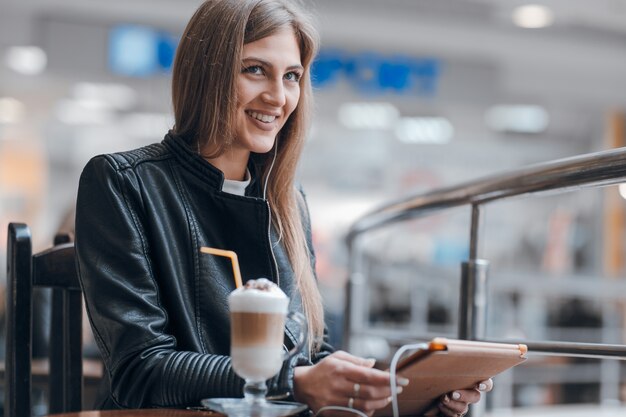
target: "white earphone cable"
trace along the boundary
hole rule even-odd
[[[270,174],[274,166],[276,160],[278,143],[275,143],[274,147],[274,151],[272,161],[269,169],[266,175],[263,191],[263,199],[267,200],[267,188],[269,180]]]
[[[350,412],[357,415],[361,417],[368,417],[366,414],[359,410],[352,408],[345,407],[339,406],[326,406],[321,408],[315,413],[314,417],[316,417],[321,413],[327,411],[339,411]]]
[[[396,382],[397,378],[396,371],[398,362],[402,355],[408,350],[419,350],[428,349],[428,344],[424,343],[417,344],[412,344],[404,345],[397,350],[392,359],[390,366],[390,386],[392,394],[392,408],[394,417],[399,417],[399,413],[397,395],[397,386]]]
[[[267,201],[267,187],[269,182],[269,178],[275,163],[277,154],[277,149],[278,145],[276,141],[275,143],[273,156],[271,164],[266,175],[265,181],[263,187],[263,199]],[[282,230],[283,229],[279,230],[279,235],[277,241],[272,245],[274,246],[278,245],[282,238]]]

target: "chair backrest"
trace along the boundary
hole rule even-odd
[[[49,249],[33,255],[30,230],[26,224],[12,223],[8,227],[7,276],[5,394],[5,417],[22,417],[31,415],[33,302],[32,291],[34,287],[53,287],[51,330],[50,335],[49,374],[50,398],[49,413],[80,411],[82,407],[83,376],[82,371],[82,297],[75,262],[74,243],[55,244],[64,238],[57,238],[54,246]]]

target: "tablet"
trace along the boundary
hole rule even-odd
[[[410,380],[409,385],[403,388],[403,392],[397,397],[400,416],[417,415],[422,414],[437,400],[444,394],[459,389],[474,388],[479,383],[523,362],[526,358],[527,349],[526,345],[482,342],[436,338],[427,344],[427,348],[418,350],[414,352],[399,362],[397,368],[397,374]],[[375,417],[393,416],[392,404],[376,412]]]

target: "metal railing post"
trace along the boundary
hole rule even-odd
[[[354,309],[353,298],[353,275],[356,270],[355,254],[354,241],[350,240],[348,244],[348,274],[345,289],[345,304],[343,322],[343,329],[342,344],[343,349],[350,351],[353,332]]]
[[[367,325],[367,312],[364,312],[362,306],[367,300],[366,288],[366,284],[363,272],[363,254],[359,247],[359,239],[355,238],[349,242],[348,248],[349,254],[348,253],[349,270],[348,277],[345,289],[345,315],[343,321],[343,328],[342,347],[353,353],[356,347],[353,335],[357,332],[362,331]]]
[[[472,340],[482,339],[486,337],[487,305],[487,282],[489,261],[477,259],[467,261],[462,263],[462,268],[460,294],[458,335],[459,339]]]
[[[487,283],[488,261],[480,259],[478,259],[478,238],[480,222],[480,205],[473,203],[472,210],[470,232],[469,257],[468,261],[462,263],[461,270],[460,296],[459,307],[458,335],[459,339],[474,340],[486,337],[487,308]]]
[[[469,253],[469,260],[461,264],[461,275],[459,309],[459,320],[458,335],[459,339],[472,340],[486,338],[487,314],[487,288],[488,268],[489,264],[487,260],[478,259],[478,240],[480,221],[480,204],[472,204]],[[478,417],[485,414],[485,400],[471,407],[467,417]]]

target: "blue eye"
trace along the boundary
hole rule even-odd
[[[263,70],[261,66],[257,65],[251,65],[253,66],[244,67],[242,71],[243,73],[247,73],[260,75],[263,74]]]
[[[301,78],[301,74],[299,72],[293,71],[288,73],[284,76],[286,80],[295,82],[299,82]]]

